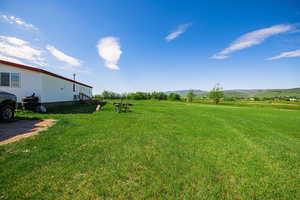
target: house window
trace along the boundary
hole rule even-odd
[[[0,86],[5,86],[9,87],[10,85],[10,73],[4,72],[0,72]]]
[[[18,87],[16,88],[20,87],[20,74],[18,73],[11,73],[11,87]]]

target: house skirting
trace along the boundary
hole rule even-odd
[[[51,108],[56,107],[67,105],[79,104],[79,101],[63,101],[59,102],[48,102],[40,103],[47,108]],[[22,109],[22,103],[17,103],[17,109]]]
[[[77,104],[80,102],[78,101],[63,101],[61,102],[54,102],[40,103],[43,105],[47,108],[51,108],[60,106],[69,105]]]

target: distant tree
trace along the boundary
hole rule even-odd
[[[255,102],[256,101],[259,101],[261,99],[258,97],[254,97]]]
[[[175,93],[171,93],[168,95],[168,99],[172,101],[180,100],[181,98],[179,94]]]
[[[150,95],[152,100],[153,99],[158,99],[158,92],[154,92],[156,91],[152,92]]]
[[[187,94],[187,100],[188,102],[192,102],[196,95],[195,94],[193,90],[189,90]]]
[[[101,96],[105,99],[120,99],[121,98],[121,94],[110,91],[108,91],[104,90],[101,95],[103,95]]]
[[[111,97],[109,98],[114,99],[120,99],[121,97],[121,95],[119,93],[111,92]]]
[[[167,94],[166,94],[163,92],[158,92],[158,100],[167,100]]]
[[[230,97],[224,97],[224,101],[235,101],[239,98],[232,97],[228,96]]]
[[[103,99],[103,96],[101,94],[97,94],[93,96],[93,98],[98,99]]]
[[[162,100],[166,100],[168,96],[168,95],[163,92],[152,92],[151,95],[151,99]]]
[[[105,90],[102,92],[102,97],[105,99],[110,99],[110,92]]]
[[[120,96],[121,99],[128,99],[129,98],[128,95],[130,94],[126,93],[121,93]]]
[[[131,99],[138,100],[145,100],[149,99],[148,95],[149,97],[148,93],[144,92],[133,92],[135,93],[130,93],[128,97]]]
[[[218,104],[220,101],[224,96],[223,88],[222,88],[220,84],[216,84],[212,90],[210,91],[209,96],[212,100],[213,99],[216,104]]]

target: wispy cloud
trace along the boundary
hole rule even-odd
[[[165,37],[165,40],[170,41],[176,38],[186,31],[192,24],[190,23],[186,24],[182,24],[178,26],[176,30],[172,32]]]
[[[40,32],[38,28],[32,24],[27,22],[23,19],[12,15],[5,15],[0,13],[0,22],[8,23],[13,25],[17,28],[20,27],[24,29],[32,31],[36,31],[35,38],[31,38],[32,40],[26,41],[15,37],[3,36],[0,35],[0,59],[17,63],[24,64],[24,62],[30,64],[35,64],[40,66],[44,68],[50,68],[54,69],[58,67],[66,71],[72,70],[73,71],[87,72],[89,69],[86,67],[82,66],[83,62],[78,59],[68,55],[62,51],[51,45],[44,45],[47,44],[43,41],[41,41],[41,37]],[[52,65],[48,61],[50,60],[51,54],[58,60],[68,64],[66,65]],[[33,45],[27,41],[30,41],[36,45]]]
[[[49,45],[47,45],[46,48],[51,54],[59,60],[64,62],[72,66],[79,66],[81,65],[81,61],[75,58],[65,54],[65,53],[59,50],[53,46]]]
[[[233,52],[241,50],[261,43],[268,38],[274,35],[295,31],[296,27],[292,24],[282,24],[280,25],[275,25],[267,28],[256,30],[252,32],[247,33],[241,36],[231,44],[231,45],[215,55],[214,55],[210,58],[219,59],[224,59],[229,57],[229,54],[233,53]]]
[[[13,37],[11,37],[0,35],[0,54],[7,57],[12,57],[15,59],[23,59],[35,64],[42,66],[44,66],[44,61],[45,59],[42,54],[42,51],[34,48],[30,46],[30,43],[21,39]]]
[[[23,62],[17,59],[11,57],[5,56],[4,56],[0,54],[0,60],[3,60],[11,62],[21,64],[25,64]]]
[[[276,56],[274,56],[266,59],[268,60],[272,60],[284,58],[299,57],[300,55],[300,49],[297,50],[284,52],[283,52]]]
[[[1,20],[6,22],[10,24],[14,24],[18,25],[27,29],[29,29],[37,31],[39,29],[32,24],[26,22],[22,19],[14,16],[2,15],[4,14],[0,15],[0,18]]]
[[[119,39],[115,37],[107,37],[100,39],[97,45],[98,51],[99,56],[104,60],[105,64],[106,67],[113,70],[119,70],[118,62],[122,53],[120,44],[119,43]]]

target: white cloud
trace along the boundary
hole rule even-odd
[[[98,51],[99,56],[105,61],[105,66],[110,69],[114,70],[118,70],[120,69],[118,65],[117,65],[119,60],[122,53],[120,44],[119,43],[119,39],[115,37],[106,37],[99,40],[99,41],[97,45]]]
[[[51,54],[59,60],[69,64],[69,65],[74,66],[79,66],[81,65],[81,61],[73,57],[67,55],[53,46],[49,45],[47,45],[46,48]]]
[[[25,65],[24,64],[24,63],[17,59],[5,56],[4,56],[0,54],[0,60],[2,60],[11,62],[21,64]]]
[[[2,15],[0,15],[0,18],[4,21],[10,24],[15,24],[23,27],[29,29],[37,31],[39,29],[36,27],[32,24],[26,22],[22,19],[14,16]]]
[[[256,30],[252,32],[247,33],[241,36],[236,40],[228,47],[215,55],[214,55],[210,58],[219,59],[223,59],[227,58],[229,54],[252,46],[257,45],[261,43],[268,38],[274,35],[275,35],[288,32],[295,30],[295,25],[288,24],[286,25],[282,24],[284,25],[277,25],[262,29]]]
[[[230,56],[224,55],[218,54],[220,55],[217,54],[212,56],[211,57],[211,58],[216,59],[224,59],[229,57]]]
[[[42,55],[42,51],[36,49],[30,46],[29,42],[23,40],[18,38],[0,35],[0,52],[2,55],[21,59],[24,59],[38,65],[43,66],[44,66],[44,60],[45,60]]]
[[[177,27],[177,29],[165,37],[165,40],[170,41],[176,38],[187,30],[192,24],[190,23],[188,24],[182,24]]]
[[[26,41],[13,37],[0,36],[0,39],[3,39],[12,44],[15,45],[19,46],[26,45],[27,43]]]
[[[298,57],[300,56],[300,49],[297,50],[284,52],[281,53],[277,56],[272,57],[268,58],[267,59],[267,60],[271,60],[283,58]]]

